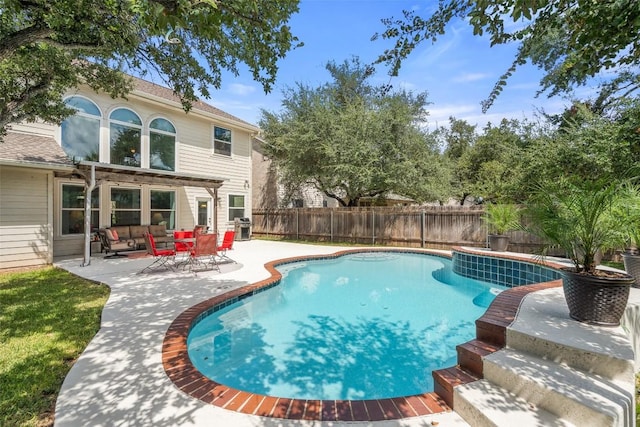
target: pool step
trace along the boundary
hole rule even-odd
[[[473,427],[537,427],[541,426],[550,427],[575,427],[571,423],[554,415],[543,409],[531,404],[523,399],[492,383],[487,380],[481,380],[456,387],[454,396],[456,412],[462,416]]]
[[[498,346],[476,339],[474,339],[456,347],[457,353],[457,360],[460,367],[479,378],[483,378],[483,358],[488,355],[500,349]]]
[[[454,400],[453,396],[455,387],[478,380],[480,378],[457,365],[456,366],[448,368],[433,371],[432,374],[434,381],[434,391],[449,407],[453,408],[453,404]]]
[[[506,348],[484,357],[484,378],[490,383],[525,400],[528,404],[545,410],[579,426],[625,426],[632,425],[631,419],[634,415],[627,409],[633,406],[633,398],[634,384],[608,379],[599,375],[578,370],[571,367],[515,350]]]

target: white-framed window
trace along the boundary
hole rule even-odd
[[[84,218],[85,220],[84,209],[85,201],[84,186],[76,184],[62,184],[62,189],[61,216],[61,226],[60,231],[62,235],[84,234]],[[91,229],[96,229],[99,225],[99,189],[97,188],[92,191],[91,198]]]
[[[141,225],[141,193],[140,189],[128,188],[112,187],[110,196],[111,208],[111,225]]]
[[[216,126],[214,128],[214,139],[213,143],[214,147],[214,153],[228,156],[232,156],[231,155],[232,134],[231,130]]]
[[[176,135],[175,127],[167,120],[163,118],[156,118],[150,124],[149,134],[150,152],[149,167],[152,169],[175,171]]]
[[[100,133],[101,113],[96,104],[86,98],[78,96],[74,96],[65,100],[65,104],[69,107],[73,108],[77,111],[75,115],[69,117],[62,122],[61,127],[61,144],[63,149],[68,156],[75,160],[99,161],[100,143]]]
[[[149,223],[153,225],[161,224],[165,224],[167,229],[171,230],[175,229],[176,207],[176,191],[154,190],[150,190],[150,219]]]
[[[142,122],[139,116],[131,110],[124,108],[118,108],[111,113],[109,118],[110,140],[110,163],[112,164],[137,167],[141,167],[141,144]]]
[[[228,211],[229,221],[234,221],[235,218],[245,218],[245,195],[231,195],[231,193],[228,197]]]

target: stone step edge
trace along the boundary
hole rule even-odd
[[[634,417],[633,411],[627,410],[634,405],[634,382],[625,384],[591,373],[580,371],[568,366],[511,349],[503,349],[484,359],[484,372],[486,380],[549,412],[560,416],[578,425],[599,425],[624,426]]]
[[[576,427],[571,423],[543,409],[531,404],[502,388],[484,379],[456,387],[454,395],[454,403],[456,407],[456,412],[467,422],[472,426],[477,427],[494,426],[499,427],[528,426],[563,427]]]

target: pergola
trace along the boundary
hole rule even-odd
[[[198,187],[203,188],[214,198],[213,209],[214,230],[217,230],[217,197],[218,190],[227,179],[223,178],[180,173],[169,171],[142,169],[134,167],[87,161],[76,162],[72,172],[60,171],[56,172],[56,176],[65,177],[82,178],[85,182],[85,194],[84,255],[83,266],[90,265],[91,221],[90,215],[91,209],[91,193],[93,189],[108,181],[113,182],[140,184],[147,184],[164,185],[178,187]]]

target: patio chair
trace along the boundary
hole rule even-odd
[[[126,257],[127,255],[119,253],[121,251],[130,251],[135,249],[135,244],[133,241],[120,239],[116,232],[105,228],[100,228],[97,232],[101,242],[102,248],[106,254],[105,258],[109,258]]]
[[[190,260],[189,264],[192,270],[195,265],[210,265],[219,272],[221,271],[216,259],[217,253],[217,236],[214,232],[209,234],[195,234],[195,244],[190,253]]]
[[[157,249],[153,235],[145,231],[144,236],[146,249],[148,254],[154,256],[154,262],[139,272],[139,274],[148,271],[153,271],[161,268],[168,269],[175,271],[174,266],[171,264],[175,261],[176,251],[173,249]]]
[[[225,231],[221,245],[217,247],[218,255],[222,261],[222,258],[234,263],[238,263],[226,255],[227,251],[232,249],[233,244],[235,236],[235,232],[236,231],[232,230]]]
[[[174,231],[173,235],[174,237],[174,243],[176,252],[189,252],[193,245],[194,244],[186,240],[193,238],[193,233],[191,230],[187,231],[181,230],[179,231]]]
[[[203,225],[196,225],[193,230],[193,234],[194,238],[197,234],[201,234],[205,233],[206,229],[207,228]]]

